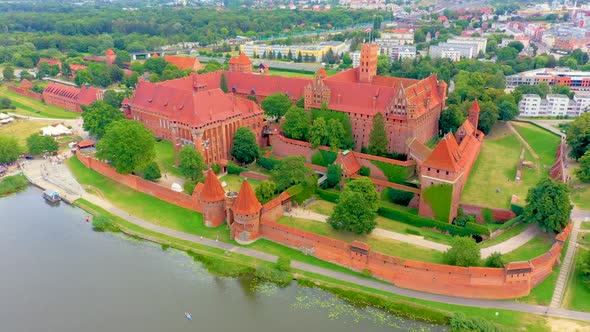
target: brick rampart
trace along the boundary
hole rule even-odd
[[[42,94],[38,93],[35,92],[28,89],[20,88],[21,87],[8,86],[8,90],[16,93],[20,95],[32,98],[40,101],[44,100]]]
[[[482,210],[488,207],[478,205],[461,203],[459,208],[462,208],[464,213],[468,215],[475,215],[477,222],[481,223],[485,222],[485,221],[482,215]],[[516,214],[510,210],[497,208],[489,208],[492,212],[494,221],[503,222],[507,221],[516,217]]]
[[[105,163],[91,157],[86,156],[77,150],[76,154],[79,160],[87,167],[111,179],[143,193],[150,195],[167,202],[195,211],[202,213],[202,207],[198,200],[200,192],[199,185],[195,190],[192,196],[187,195],[181,192],[177,192],[153,182],[128,174],[126,175],[117,173],[114,168]]]

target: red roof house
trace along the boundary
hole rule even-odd
[[[164,55],[164,59],[168,62],[174,65],[183,70],[188,69],[196,71],[203,69],[204,67],[196,57],[189,57],[169,55]]]
[[[53,59],[47,58],[40,58],[38,62],[36,67],[39,68],[40,68],[41,63],[46,63],[49,65],[57,65],[61,71],[62,65],[62,64],[60,60]]]

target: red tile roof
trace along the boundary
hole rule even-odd
[[[115,55],[115,52],[110,48],[106,50],[105,55]]]
[[[360,170],[361,166],[357,159],[356,158],[353,153],[349,152],[345,155],[343,154],[339,154],[336,163],[341,165],[346,175],[350,175],[355,174]]]
[[[209,170],[207,173],[203,189],[200,196],[200,200],[204,202],[218,202],[224,200],[225,196],[225,192],[221,184],[216,176],[213,171]]]
[[[196,57],[189,57],[169,55],[164,55],[164,59],[168,62],[175,65],[176,66],[180,69],[184,69],[197,70],[203,69],[203,66]]]
[[[235,214],[244,215],[248,215],[258,213],[262,207],[262,206],[256,197],[254,192],[251,186],[246,179],[242,184],[234,205],[233,210]]]
[[[154,58],[158,58],[161,57],[157,54],[159,53],[152,53],[154,54],[150,57]]]
[[[49,64],[50,65],[57,65],[61,70],[62,64],[60,60],[59,60],[47,58],[40,58],[37,64],[37,67],[39,67],[41,63],[45,62]]]
[[[461,168],[460,164],[461,156],[459,153],[459,148],[455,137],[449,132],[437,145],[432,152],[424,162],[422,167],[429,167],[441,170],[450,171],[457,171]]]
[[[240,64],[244,65],[251,64],[252,62],[250,58],[244,53],[240,53],[240,55],[236,57],[232,57],[229,61],[228,63],[231,64]]]
[[[299,99],[304,93],[304,87],[312,82],[310,79],[302,78],[292,78],[280,76],[258,75],[248,73],[236,72],[229,72],[225,72],[228,89],[237,93],[248,95],[253,93],[256,95],[264,97],[278,92],[287,94],[292,100]]]
[[[33,87],[34,86],[32,82],[31,83],[28,79],[25,79],[21,80],[19,87],[23,89],[28,89]]]
[[[477,98],[472,104],[469,110],[471,111],[475,111],[479,113],[480,111],[480,109],[479,104]]]
[[[92,141],[84,140],[80,142],[76,145],[80,148],[84,148],[91,147],[95,146],[96,143]]]
[[[84,86],[81,88],[65,85],[53,82],[50,82],[44,90],[42,94],[49,94],[59,96],[62,98],[69,99],[74,102],[81,105],[89,105],[96,100],[100,99],[100,90],[97,88]]]
[[[320,76],[320,77],[324,78],[328,76],[326,71],[325,68],[321,67],[316,73],[316,75]]]
[[[77,70],[82,70],[87,68],[87,66],[78,64],[70,64],[70,68],[73,73],[79,71]]]
[[[531,269],[532,267],[529,261],[519,261],[517,262],[510,262],[506,264],[506,270],[512,270]]]

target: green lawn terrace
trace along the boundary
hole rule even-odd
[[[585,284],[583,277],[580,272],[582,261],[585,259],[590,259],[590,233],[580,234],[580,239],[579,239],[575,257],[575,263],[568,279],[567,288],[563,301],[564,307],[568,309],[581,311],[590,312],[590,285]]]
[[[529,188],[535,185],[542,177],[547,175],[560,140],[558,136],[545,130],[528,123],[508,123],[500,122],[494,126],[491,133],[485,138],[479,157],[475,163],[462,195],[461,202],[491,207],[509,209],[512,195],[518,196],[519,200],[518,204],[523,205]],[[521,153],[524,153],[524,159],[527,163],[522,167],[521,181],[516,183],[516,175]],[[512,124],[515,130],[510,129]],[[517,134],[521,135],[522,141]]]
[[[12,110],[6,110],[12,113],[24,116],[54,119],[73,119],[77,118],[81,115],[75,112],[69,111],[59,107],[45,104],[45,103],[26,96],[22,96],[12,91],[9,91],[7,85],[0,85],[0,97],[4,97],[9,98],[16,109]]]

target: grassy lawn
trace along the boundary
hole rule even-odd
[[[513,132],[506,130],[506,124],[500,123],[493,128],[491,135],[485,138],[479,157],[472,170],[462,195],[462,202],[501,208],[509,208],[510,200],[513,194],[517,195],[521,200],[525,199],[529,188],[536,184],[545,172],[533,169],[523,168],[521,182],[517,184],[514,180],[518,163],[523,146]]]
[[[550,249],[553,243],[553,237],[548,234],[542,233],[515,250],[504,255],[503,254],[503,259],[505,262],[526,261],[532,259],[545,253]]]
[[[581,229],[588,230],[590,230],[590,221],[588,222],[582,222],[581,225]]]
[[[203,221],[202,214],[172,204],[158,199],[149,195],[136,191],[124,185],[118,183],[96,172],[85,167],[78,159],[74,157],[66,162],[68,166],[78,180],[83,186],[96,194],[105,198],[119,208],[133,215],[158,225],[188,233],[202,235],[211,238],[215,238],[218,233],[221,239],[229,240],[229,233],[223,225],[217,228],[208,228],[203,225]]]
[[[515,226],[503,233],[499,235],[492,239],[483,241],[479,243],[480,248],[485,248],[498,244],[507,240],[519,234],[527,228],[530,224],[523,222],[518,225]]]
[[[22,96],[11,91],[8,91],[7,86],[0,86],[0,97],[6,97],[11,100],[16,109],[10,111],[13,113],[26,116],[65,119],[73,119],[79,117],[79,113],[69,111],[52,105],[48,105],[40,101],[28,97]]]
[[[407,234],[421,236],[428,240],[444,244],[450,244],[450,236],[440,233],[417,227],[404,223],[379,216],[376,218],[377,223],[377,227],[387,230],[403,234]],[[335,204],[330,202],[318,199],[305,207],[305,209],[318,213],[326,215],[331,215]]]
[[[224,182],[225,182],[224,190],[228,191],[232,191],[239,192],[239,190],[243,182],[244,182],[245,178],[234,174],[228,174],[226,175],[225,175],[219,179],[223,186]],[[255,190],[258,185],[261,181],[250,179],[248,179],[249,182],[253,189]]]
[[[279,223],[294,227],[314,233],[343,241],[350,242],[357,240],[364,242],[370,245],[373,250],[386,254],[405,258],[436,263],[442,263],[443,260],[442,253],[434,250],[426,249],[406,243],[380,237],[369,235],[358,235],[347,232],[334,230],[329,224],[310,220],[283,216],[278,221]]]
[[[181,172],[175,167],[174,147],[172,141],[162,140],[155,143],[156,157],[156,161],[162,170],[168,173],[178,176],[182,176]]]
[[[577,207],[582,209],[589,210],[590,210],[590,185],[585,185],[585,186],[575,189],[571,189],[570,192],[570,196],[571,200],[575,203]]]
[[[271,68],[269,72],[265,75],[279,76],[290,77],[310,78],[314,78],[315,73],[310,72],[308,73],[304,73],[287,71],[283,71],[279,69]]]
[[[561,139],[556,135],[548,131],[529,123],[519,122],[512,122],[514,127],[538,155],[542,164],[546,166],[551,166],[555,161],[555,154]]]
[[[564,298],[564,306],[569,309],[574,310],[590,312],[590,289],[583,282],[579,274],[577,269],[583,258],[590,254],[590,247],[588,246],[579,245],[576,252],[576,256],[575,260],[576,264],[574,269],[569,277],[566,294]]]
[[[18,120],[5,125],[0,126],[0,135],[4,135],[13,137],[17,139],[19,143],[24,147],[26,146],[26,138],[32,134],[40,132],[41,128],[55,123],[55,121],[45,120]]]

